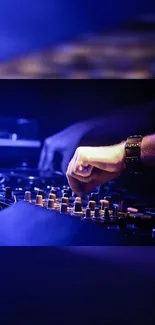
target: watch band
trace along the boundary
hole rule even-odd
[[[138,135],[133,135],[135,136],[130,136],[127,140],[125,146],[125,159],[126,167],[129,172],[133,174],[139,174],[142,172],[141,157],[141,144],[143,137],[144,136]]]

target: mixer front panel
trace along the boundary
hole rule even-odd
[[[126,190],[115,188],[113,183],[106,184],[104,187],[95,189],[95,190],[84,198],[77,197],[67,185],[62,186],[50,186],[59,182],[52,179],[52,180],[29,176],[23,177],[15,174],[9,176],[5,182],[1,182],[0,201],[0,206],[1,210],[8,207],[16,204],[21,201],[26,202],[40,209],[46,210],[50,211],[52,219],[52,213],[56,212],[59,217],[59,215],[70,216],[73,218],[78,218],[82,224],[85,223],[91,223],[95,226],[96,224],[101,227],[107,230],[123,232],[125,236],[138,236],[152,239],[150,243],[154,243],[155,231],[155,210],[152,206],[148,207],[140,203],[138,198],[127,194]],[[61,184],[62,180],[58,183]],[[7,185],[13,185],[11,187]]]

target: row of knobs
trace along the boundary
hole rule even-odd
[[[101,207],[100,208],[96,206],[96,202],[91,200],[88,202],[88,206],[86,207],[85,214],[85,218],[91,218],[93,214],[94,219],[95,218],[100,218],[101,212],[103,216],[104,215],[105,218],[109,218],[110,214],[109,209],[109,201],[105,200],[100,200]],[[77,213],[82,214],[82,203],[80,200],[80,198],[76,198],[74,208],[74,212]],[[113,206],[113,216],[116,217],[117,217],[118,213],[118,206],[119,205],[115,204]]]
[[[88,218],[92,218],[92,213],[95,218],[101,217],[100,216],[100,211],[104,212],[104,216],[108,218],[109,216],[109,211],[110,197],[105,197],[104,200],[100,200],[101,207],[100,208],[96,206],[97,202],[98,202],[99,194],[97,193],[92,193],[89,198],[88,205],[86,208],[85,213],[85,217]],[[72,197],[72,192],[71,188],[64,188],[62,192],[62,196],[61,200],[60,211],[62,213],[67,213],[69,207],[70,197]],[[56,188],[52,188],[50,194],[49,194],[46,206],[49,209],[54,210],[57,206],[57,190]],[[82,201],[80,197],[76,197],[74,201],[73,213],[81,215],[83,214]],[[35,204],[38,206],[44,206],[45,200],[45,194],[43,190],[39,190],[36,196]],[[13,197],[11,188],[7,187],[5,191],[5,198],[8,199],[12,199]],[[31,192],[26,190],[25,195],[25,199],[23,199],[27,202],[32,202],[31,196]],[[117,217],[118,213],[118,205],[114,203],[113,208],[113,216]]]
[[[104,200],[100,200],[101,206],[101,208],[97,207],[96,205],[98,198],[98,193],[93,193],[89,198],[88,205],[85,211],[85,217],[87,218],[91,218],[93,212],[94,217],[96,218],[100,217],[100,210],[104,211],[104,215],[105,217],[109,217],[109,201],[105,199]],[[70,200],[70,189],[64,189],[62,193],[61,203],[60,208],[60,212],[63,213],[67,213],[68,211],[69,204]],[[47,208],[52,210],[55,209],[57,200],[57,194],[56,190],[51,190],[51,192],[48,197],[47,204]],[[76,214],[82,215],[83,214],[82,201],[80,197],[76,197],[74,202],[74,206],[72,212]],[[44,201],[45,197],[44,192],[43,190],[39,190],[37,195],[36,196],[36,200],[35,204],[38,206],[44,206]],[[27,191],[26,193],[25,191],[25,201],[27,202],[31,202],[31,192]],[[117,208],[115,205],[115,217],[117,213]]]
[[[52,189],[49,195],[48,194],[48,199],[46,205],[47,208],[51,210],[53,210],[59,207],[59,203],[57,199],[57,189]],[[60,209],[62,213],[67,213],[68,211],[69,201],[69,197],[71,193],[71,189],[67,189],[63,191],[61,200],[61,204]],[[45,194],[43,190],[39,190],[36,196],[35,205],[42,207],[45,203]],[[30,203],[32,202],[31,197],[31,193],[30,191],[26,191],[25,194],[25,201]]]

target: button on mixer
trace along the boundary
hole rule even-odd
[[[75,202],[74,208],[75,212],[81,212],[82,210],[82,203],[80,202]]]
[[[90,219],[91,217],[91,212],[90,208],[87,207],[86,209],[85,216],[86,219]]]
[[[68,194],[68,197],[71,197],[72,195],[72,189],[69,187],[65,187],[63,190],[63,194]]]
[[[82,202],[81,198],[80,197],[76,197],[75,200],[75,202]]]
[[[104,196],[104,200],[109,201],[109,203],[111,203],[112,197],[110,196]]]
[[[52,211],[55,207],[54,203],[55,203],[53,199],[48,199],[47,206],[48,209],[52,209]]]
[[[100,211],[98,207],[95,207],[94,214],[94,218],[100,218]]]
[[[30,191],[26,191],[25,194],[25,199],[23,199],[27,202],[31,202],[31,192]]]
[[[130,207],[128,207],[127,210],[127,212],[133,213],[137,213],[138,211],[138,209]]]
[[[10,187],[6,187],[5,190],[5,199],[11,200],[13,195],[12,193],[12,189]]]
[[[101,206],[101,210],[104,210],[105,207],[109,208],[109,201],[107,200],[100,200]]]
[[[99,194],[100,193],[91,193],[91,195],[89,197],[89,201],[95,201],[97,203],[98,202]]]
[[[152,238],[155,239],[155,229],[152,229]]]
[[[76,202],[75,200],[73,212],[78,214],[82,214],[82,203],[80,202]]]
[[[69,193],[63,193],[63,197],[65,197],[69,198]]]
[[[67,210],[68,206],[67,203],[62,203],[60,208],[60,212],[63,213],[67,213],[68,211]]]
[[[41,195],[43,200],[45,199],[45,195],[44,190],[39,190],[37,194],[37,195]]]
[[[50,199],[54,200],[55,203],[56,201],[56,195],[54,193],[50,193],[48,199],[52,200]]]
[[[54,187],[52,187],[51,190],[51,194],[55,194],[56,198],[57,196],[57,189]]]
[[[109,210],[106,206],[104,209],[104,216],[105,218],[109,218]]]
[[[88,202],[88,206],[92,212],[93,211],[95,210],[96,202],[94,201],[90,201]]]
[[[118,209],[119,205],[117,204],[113,204],[113,217],[116,217],[114,218],[118,217]]]
[[[42,195],[36,195],[36,203],[34,203],[38,206],[43,206],[43,199]]]
[[[69,198],[67,197],[62,197],[61,199],[61,203],[64,203],[68,205],[69,203]]]

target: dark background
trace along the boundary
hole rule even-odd
[[[84,80],[79,81],[71,80],[52,81],[34,80],[6,80],[0,83],[0,114],[4,116],[13,117],[33,118],[38,120],[39,126],[39,137],[42,141],[47,136],[49,136],[78,121],[92,118],[97,116],[111,114],[118,111],[122,107],[131,106],[131,112],[134,112],[135,107],[139,107],[141,120],[143,115],[143,110],[146,104],[155,99],[154,90],[154,81],[144,80],[135,81],[129,80],[124,82],[123,80],[106,80],[102,81],[92,80],[88,81]]]

